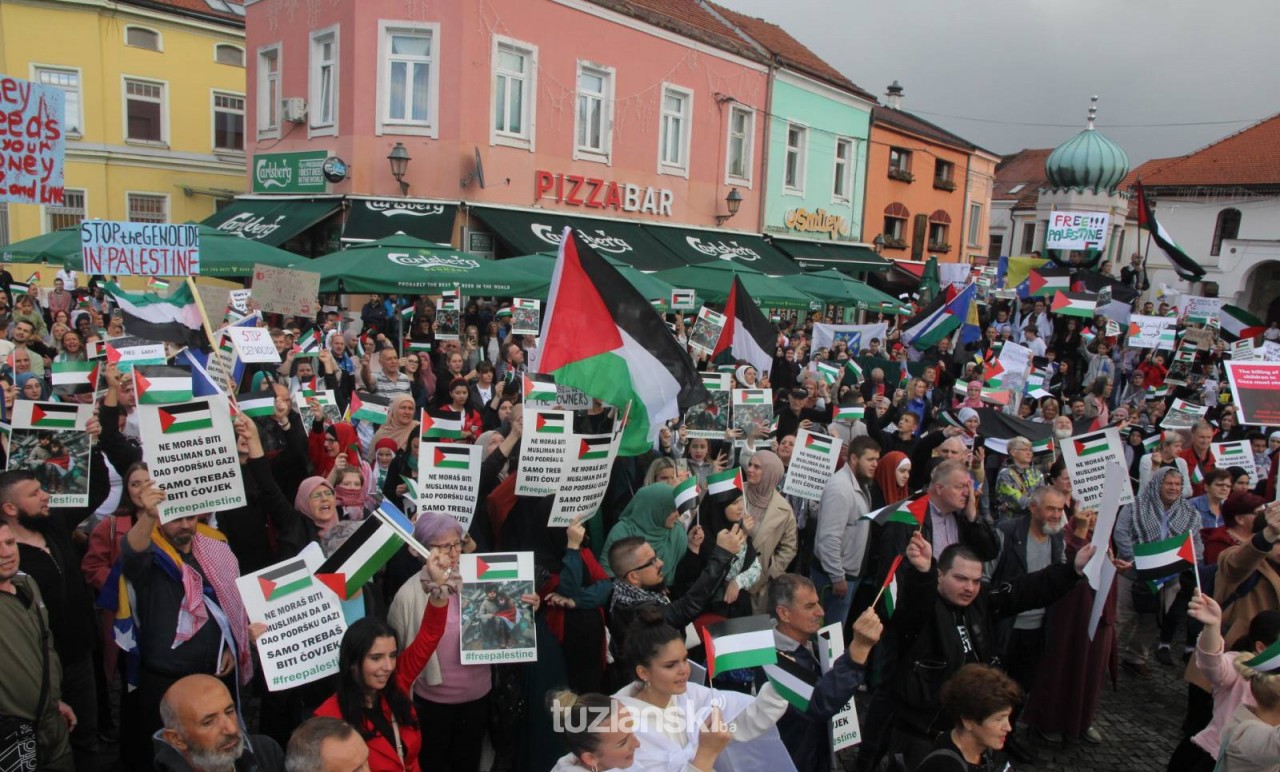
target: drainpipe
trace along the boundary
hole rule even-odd
[[[765,123],[763,132],[762,149],[760,155],[760,172],[758,230],[761,233],[767,233],[766,225],[769,197],[769,150],[771,142],[772,126],[772,96],[777,68],[777,56],[770,56],[767,74],[765,106],[763,115]]]
[[[966,250],[968,249],[967,230],[966,226],[970,207],[969,197],[971,181],[970,178],[971,173],[972,153],[968,153],[966,157],[965,180],[964,192],[962,201],[961,224],[960,232],[956,234],[959,240],[957,243],[961,245],[962,257],[967,257]]]

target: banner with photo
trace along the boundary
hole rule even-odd
[[[91,440],[85,429],[94,409],[92,404],[57,403],[23,400],[15,401],[9,440],[7,470],[28,470],[34,474],[43,491],[48,494],[50,508],[84,507],[89,505],[90,462]]]
[[[723,439],[730,426],[729,422],[731,411],[730,398],[731,374],[720,372],[715,373],[701,372],[703,386],[707,388],[711,396],[709,401],[692,406],[685,412],[684,423],[687,439]]]

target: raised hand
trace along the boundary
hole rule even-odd
[[[926,573],[931,569],[933,553],[931,545],[918,530],[913,535],[906,549],[906,558],[917,571]]]

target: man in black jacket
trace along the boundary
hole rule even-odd
[[[995,624],[998,619],[1049,605],[1062,597],[1076,584],[1095,549],[1089,544],[1077,552],[1072,563],[1056,564],[994,587],[982,584],[983,565],[976,553],[959,543],[945,548],[934,571],[931,544],[917,532],[905,552],[913,570],[903,570],[896,576],[903,590],[892,621],[897,633],[897,678],[894,687],[894,727],[892,743],[894,752],[902,754],[908,768],[914,768],[931,749],[937,734],[950,729],[950,721],[941,708],[939,696],[943,683],[966,663],[1000,664]]]

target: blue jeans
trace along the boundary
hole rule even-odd
[[[850,609],[858,583],[857,577],[846,577],[847,588],[843,598],[837,597],[832,591],[832,582],[815,559],[815,564],[810,571],[810,577],[814,584],[824,608],[824,624],[828,625],[839,622],[843,627]]]

